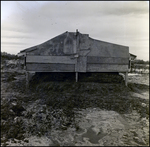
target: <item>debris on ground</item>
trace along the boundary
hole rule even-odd
[[[128,87],[125,86],[123,77],[117,73],[111,74],[102,73],[82,74],[79,75],[79,82],[76,83],[74,74],[69,73],[63,74],[38,73],[32,78],[28,89],[26,88],[25,81],[25,70],[17,70],[15,69],[3,70],[2,69],[1,78],[1,146],[59,146],[69,146],[67,145],[76,146],[128,146],[149,146],[149,140],[149,83],[143,81],[149,81],[149,74],[143,74],[139,76],[135,75],[129,76],[129,80]],[[136,82],[135,77],[138,77],[138,82]]]

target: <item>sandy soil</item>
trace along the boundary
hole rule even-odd
[[[59,146],[112,146],[149,146],[149,116],[145,115],[141,117],[140,112],[136,109],[132,108],[132,111],[124,113],[120,113],[116,111],[107,109],[102,109],[98,107],[90,105],[89,107],[85,108],[73,109],[74,114],[74,125],[69,125],[67,126],[59,122],[63,121],[66,122],[68,121],[66,116],[62,116],[63,112],[61,108],[56,110],[52,110],[50,106],[49,108],[44,102],[39,99],[35,99],[35,93],[31,93],[31,91],[26,90],[23,84],[21,88],[20,86],[21,82],[25,82],[25,76],[23,72],[12,77],[8,73],[4,72],[1,78],[1,98],[1,106],[2,114],[7,111],[11,114],[7,118],[4,114],[1,124],[3,128],[4,126],[3,133],[1,136],[1,146],[5,145],[6,146]],[[131,83],[128,88],[133,89],[129,91],[129,99],[137,98],[137,100],[141,100],[140,106],[141,110],[146,110],[149,105],[148,98],[149,100],[149,88],[144,89],[140,91],[139,85],[131,86],[133,84],[141,84],[149,86],[149,74],[145,74],[137,75],[129,74],[129,82]],[[44,129],[48,131],[44,134],[40,134],[41,132],[37,130],[29,133],[29,126],[37,125],[37,128],[43,129],[51,120],[51,127]],[[21,130],[23,125],[24,126],[23,130],[27,130],[26,131],[22,133],[24,137],[13,137],[17,128],[17,124],[21,123],[22,122]],[[19,102],[19,108],[20,113],[15,111],[16,105],[17,107]],[[109,96],[114,94],[108,92]],[[59,116],[55,117],[54,118],[54,113]],[[15,129],[10,130],[13,125]],[[8,123],[9,119],[12,125]],[[45,94],[41,94],[43,98]],[[37,119],[41,116],[40,120]],[[30,94],[30,100],[28,98]],[[60,118],[63,119],[65,120],[60,120]],[[4,128],[7,126],[9,128]],[[9,79],[10,76],[12,79]]]
[[[74,129],[75,128],[68,127],[67,130],[56,130],[54,127],[51,131],[49,136],[43,136],[39,137],[35,136],[31,136],[28,138],[24,138],[30,142],[28,143],[15,139],[16,143],[15,142],[10,140],[8,143],[8,146],[53,146],[57,145],[64,146],[114,146],[139,146],[139,145],[143,146],[148,145],[149,131],[149,120],[145,119],[140,120],[139,116],[136,111],[131,114],[121,115],[113,111],[105,111],[101,110],[98,108],[89,108],[89,109],[78,111],[79,115],[76,117],[76,121],[78,121],[80,126],[78,130]]]

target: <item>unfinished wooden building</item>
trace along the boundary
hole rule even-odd
[[[120,45],[106,42],[98,40],[92,38],[87,34],[83,34],[77,31],[76,29],[76,32],[66,32],[55,37],[39,45],[31,47],[21,51],[18,55],[24,55],[25,57],[25,67],[27,74],[27,82],[30,74],[37,72],[75,72],[76,77],[76,81],[78,81],[78,73],[83,72],[120,72],[125,74],[125,83],[127,86],[128,74],[129,58],[130,56],[129,51],[129,47],[127,46]]]

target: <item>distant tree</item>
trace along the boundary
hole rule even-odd
[[[1,52],[1,60],[7,60],[18,59],[22,59],[16,55],[7,53],[8,52]]]
[[[149,64],[149,61],[145,61],[145,64]]]
[[[144,64],[144,61],[142,60],[134,60],[133,63],[136,64]]]
[[[149,69],[149,66],[146,64],[149,64],[149,61],[139,60],[141,59],[136,59],[132,61],[131,62],[131,71],[129,72],[136,72],[134,71],[139,70],[146,71],[144,70]]]
[[[137,60],[133,60],[132,63],[135,64],[149,64],[149,61],[139,60],[141,59],[135,59]]]

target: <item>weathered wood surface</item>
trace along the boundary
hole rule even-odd
[[[36,55],[42,55],[59,56],[63,56],[77,53],[77,46],[76,33],[72,33],[66,32],[53,38],[39,45],[35,46],[31,48],[26,49],[27,52],[28,50],[28,54],[33,55],[33,54]]]
[[[124,72],[128,71],[128,65],[121,65],[107,64],[87,64],[87,72]]]
[[[97,64],[95,63],[99,64],[97,63],[109,64],[107,63],[112,64],[129,64],[129,59],[127,58],[123,58],[115,57],[117,58],[113,57],[115,58],[111,57],[104,57],[92,56],[88,56],[87,59],[87,63],[95,64],[93,63]]]
[[[71,64],[75,64],[76,63],[76,59],[74,58],[69,57],[71,56],[27,56],[26,58],[26,62],[29,63],[58,63]]]
[[[78,35],[75,34],[77,33],[68,32],[66,32],[53,38],[41,44],[30,48],[26,50],[28,54],[54,56],[62,56],[74,54],[87,54],[88,52],[88,56],[110,57],[116,57],[125,58],[129,58],[129,47],[115,44],[98,40],[90,38],[88,35],[89,34],[84,34],[78,33]],[[85,52],[82,50],[86,50],[86,52]],[[89,51],[90,49],[90,53]]]
[[[128,72],[126,72],[125,75],[125,85],[128,86],[127,83],[128,85]]]
[[[115,44],[110,43],[97,40],[91,38],[89,39],[91,52],[87,55],[89,56],[93,56],[106,57],[116,57],[125,58],[129,58],[129,47]]]
[[[66,35],[66,39],[65,37],[64,42],[63,53],[66,54],[70,54],[77,53],[76,48],[76,37],[74,33],[71,33],[67,32]]]
[[[86,49],[82,50],[80,48],[79,52],[79,56],[86,56],[90,53],[90,49]]]
[[[129,57],[129,47],[115,44],[98,40],[93,39],[91,38],[86,34],[67,32],[64,33],[53,38],[39,45],[33,47],[29,49],[27,49],[26,63],[27,71],[56,72],[121,72],[119,71],[124,72],[128,71]]]
[[[27,63],[27,69],[25,70],[29,71],[44,72],[75,72],[75,65],[73,64],[58,64],[60,63],[55,64],[51,63],[53,64],[42,63],[44,64],[40,63],[42,64],[36,63]]]
[[[79,34],[80,42],[80,49],[84,50],[82,49],[88,49],[90,44],[89,43],[89,35],[87,34]]]
[[[82,51],[79,53],[80,51],[81,50],[91,50],[90,51],[91,52],[87,55],[90,56],[111,57],[122,57],[129,58],[129,47],[121,45],[111,43],[98,40],[90,38],[88,34],[84,34],[78,33],[78,35],[75,33],[70,32],[66,32],[53,38],[41,44],[27,49],[20,52],[26,52],[29,54],[40,55],[59,56],[63,56],[67,55],[76,54],[76,53],[81,54],[83,54]]]
[[[77,65],[76,63],[77,67],[76,69],[78,69],[75,71],[80,72],[86,72],[87,62],[87,57],[83,57],[81,55],[78,59],[77,57]]]

